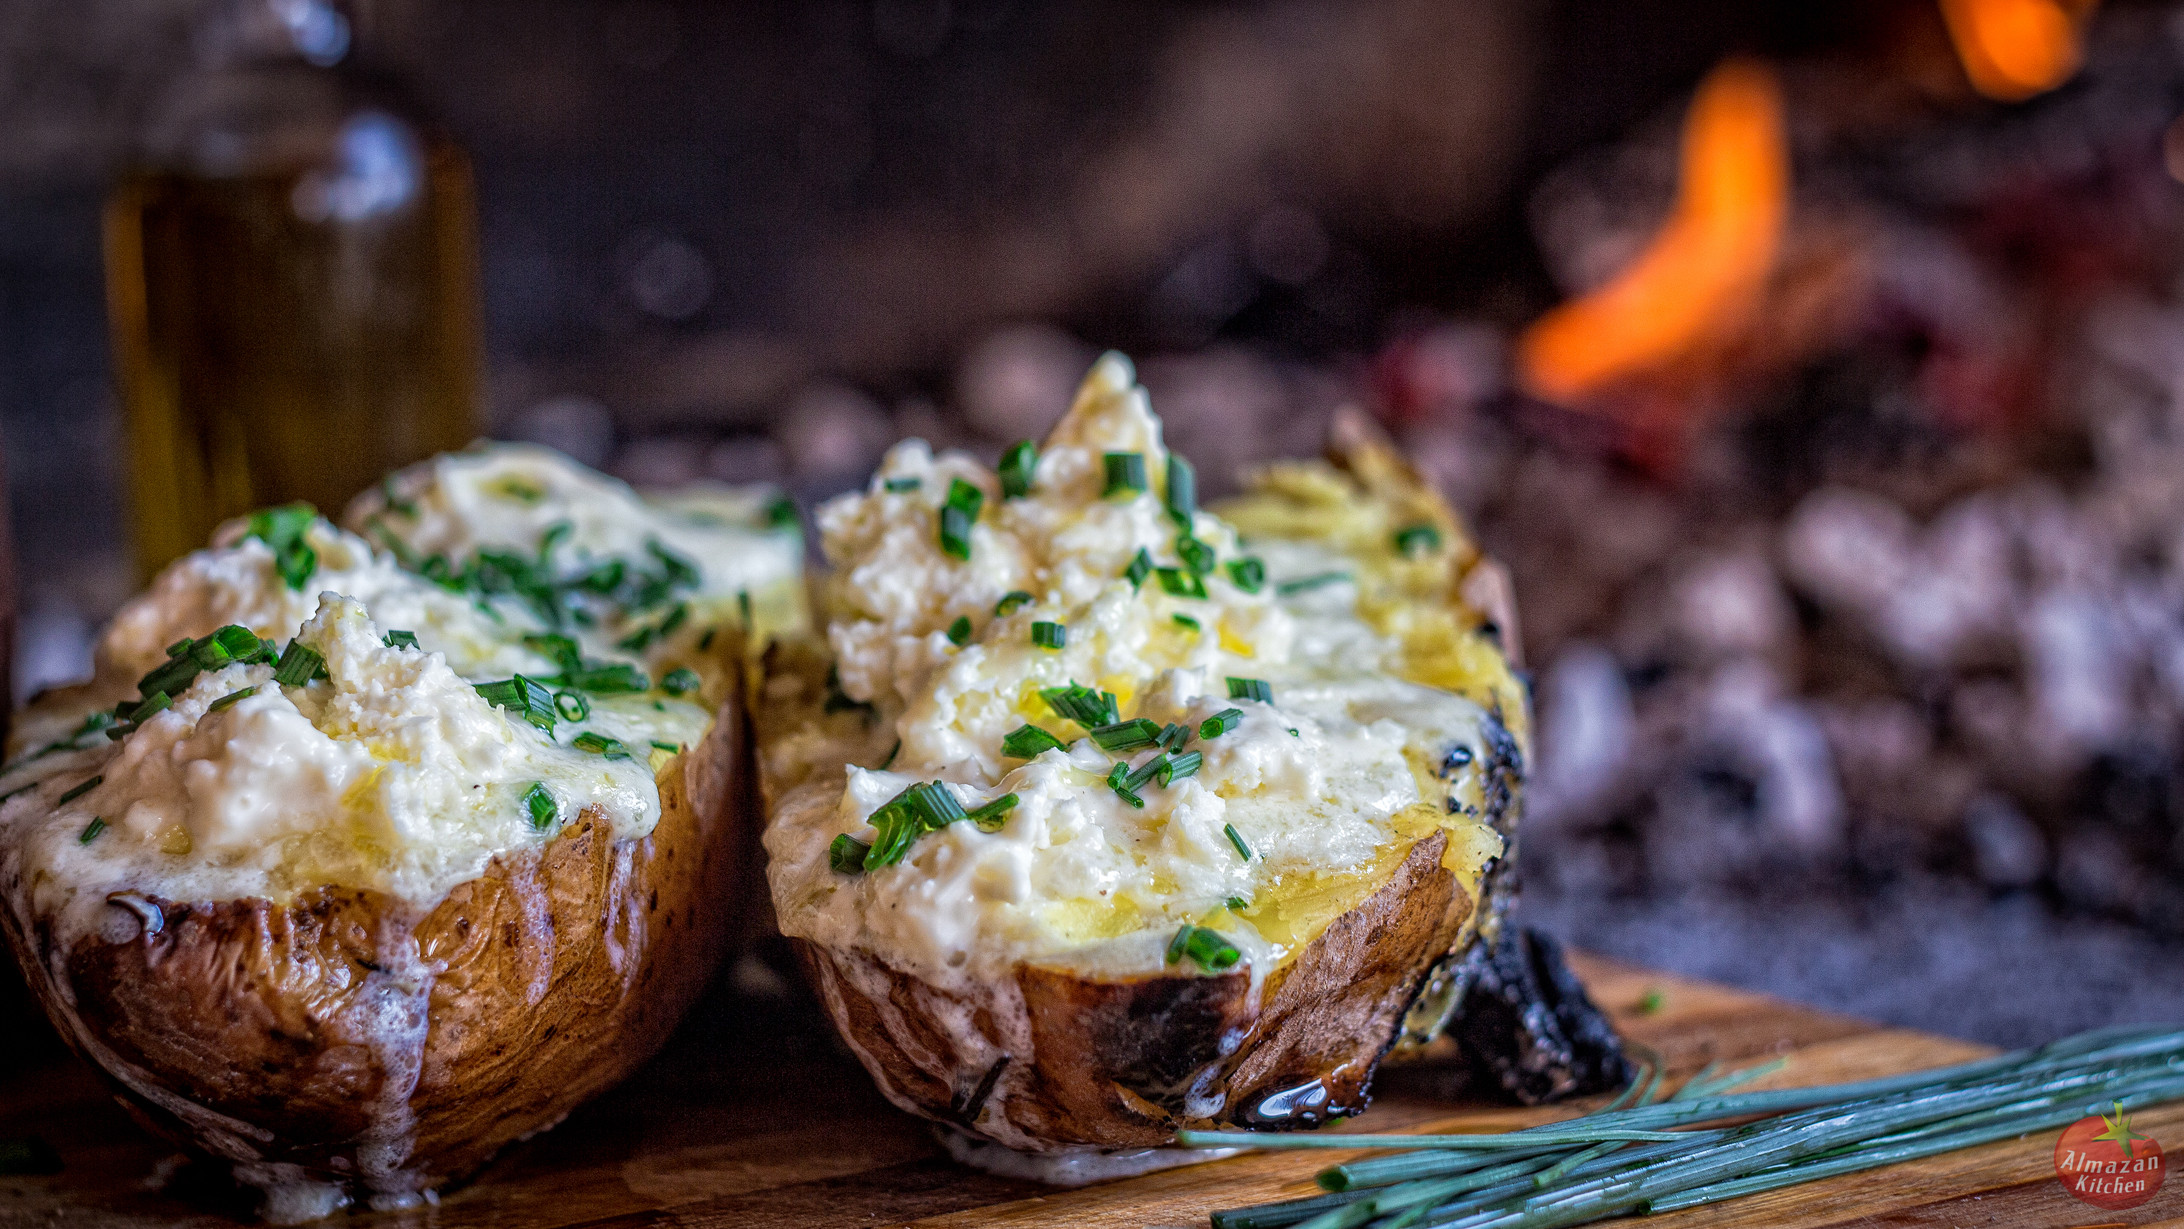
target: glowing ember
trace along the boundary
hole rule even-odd
[[[1790,177],[1779,86],[1772,69],[1756,61],[1734,58],[1717,67],[1700,85],[1684,123],[1677,199],[1662,230],[1639,256],[1607,284],[1537,320],[1520,341],[1519,366],[1528,390],[1546,400],[1571,403],[1626,377],[1661,368],[1720,336],[1753,304],[1775,261],[1787,208]]]
[[[1939,0],[1943,17],[1969,80],[1982,95],[2002,101],[2019,101],[2054,88],[2073,76],[2081,64],[2079,25],[2091,2],[2068,4],[2053,0]]]

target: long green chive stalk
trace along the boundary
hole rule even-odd
[[[2115,1103],[2126,1109],[2184,1099],[2184,1030],[2135,1027],[2097,1030],[2044,1046],[1944,1068],[1836,1085],[1735,1094],[1729,1090],[1781,1067],[1783,1060],[1716,1077],[1710,1064],[1669,1097],[1657,1100],[1662,1064],[1657,1055],[1642,1054],[1644,1074],[1601,1110],[1583,1117],[1505,1133],[1461,1135],[1259,1135],[1229,1132],[1178,1132],[1180,1144],[1205,1147],[1403,1149],[1330,1167],[1318,1176],[1326,1194],[1212,1214],[1213,1229],[1556,1229],[1624,1215],[1686,1208],[2057,1128]]]

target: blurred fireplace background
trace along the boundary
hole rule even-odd
[[[1832,5],[1576,0],[1033,4],[1015,0],[895,0],[752,7],[647,0],[385,0],[359,12],[358,54],[407,80],[471,152],[479,194],[490,424],[643,483],[779,481],[807,505],[854,484],[904,434],[989,453],[1047,426],[1097,347],[1127,349],[1210,488],[1260,457],[1311,451],[1337,405],[1371,408],[1514,568],[1542,728],[1526,840],[1528,912],[1581,946],[1948,1032],[2014,1043],[2114,1019],[2184,1015],[2184,182],[2184,9],[2086,0],[1868,0]],[[98,622],[131,591],[123,446],[108,366],[98,208],[147,103],[183,60],[202,0],[5,1],[0,29],[0,389],[23,598],[18,690],[74,677]]]

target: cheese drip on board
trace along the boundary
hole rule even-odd
[[[1503,842],[1484,820],[1484,771],[1502,728],[1480,700],[1418,679],[1418,638],[1364,596],[1384,565],[1315,537],[1241,539],[1231,523],[1193,505],[1187,463],[1177,464],[1126,359],[1102,357],[1030,466],[1004,478],[971,457],[908,440],[891,451],[866,490],[828,503],[817,516],[832,574],[825,593],[830,694],[805,721],[766,740],[764,770],[774,795],[765,839],[776,910],[784,932],[831,949],[860,949],[939,985],[992,980],[1026,960],[1119,977],[1205,968],[1174,949],[1182,926],[1206,927],[1236,951],[1223,957],[1261,977],[1362,898],[1417,841],[1446,832],[1445,862],[1471,890]],[[858,849],[886,845],[904,790],[930,781],[971,818],[927,826],[890,865],[855,864]],[[777,674],[767,696],[788,706],[808,688]],[[1074,688],[1093,706],[1072,719],[1052,698]]]
[[[709,730],[746,612],[762,629],[801,618],[801,543],[795,531],[771,526],[763,498],[720,488],[652,500],[543,448],[488,444],[404,470],[350,510],[347,530],[297,508],[223,525],[211,546],[174,563],[117,615],[99,640],[90,682],[43,696],[19,716],[0,786],[5,847],[42,913],[81,923],[114,892],[199,901],[263,898],[280,904],[321,885],[370,890],[423,910],[502,852],[543,845],[588,807],[619,837],[643,837],[661,818],[656,773]],[[193,646],[218,632],[228,650],[194,657]],[[173,674],[182,658],[205,664]],[[143,689],[164,678],[159,700]]]

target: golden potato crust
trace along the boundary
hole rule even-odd
[[[378,893],[327,888],[280,906],[263,900],[193,902],[129,896],[108,907],[102,929],[59,951],[50,919],[36,919],[28,936],[7,910],[10,935],[29,981],[66,1039],[108,1074],[137,1118],[163,1136],[236,1164],[239,1176],[264,1185],[319,1181],[385,1204],[467,1175],[506,1143],[545,1128],[652,1056],[705,984],[719,956],[751,808],[744,724],[730,702],[703,743],[661,769],[662,818],[646,838],[616,841],[600,813],[584,810],[542,849],[502,855],[420,917]]]
[[[1438,831],[1413,845],[1388,881],[1274,972],[1254,997],[1249,972],[1097,980],[1055,967],[1020,965],[1014,977],[1030,1052],[1009,1053],[1010,1031],[993,1006],[888,967],[863,951],[835,952],[795,939],[800,959],[844,1037],[891,1100],[911,1111],[1017,1146],[1049,1151],[1069,1147],[1133,1148],[1166,1145],[1178,1128],[1231,1123],[1266,1129],[1303,1128],[1365,1108],[1368,1084],[1425,972],[1452,946],[1474,902],[1441,861],[1447,834]],[[969,1021],[976,1036],[965,1036],[952,1022]],[[1006,1080],[1007,1096],[991,1095]]]

